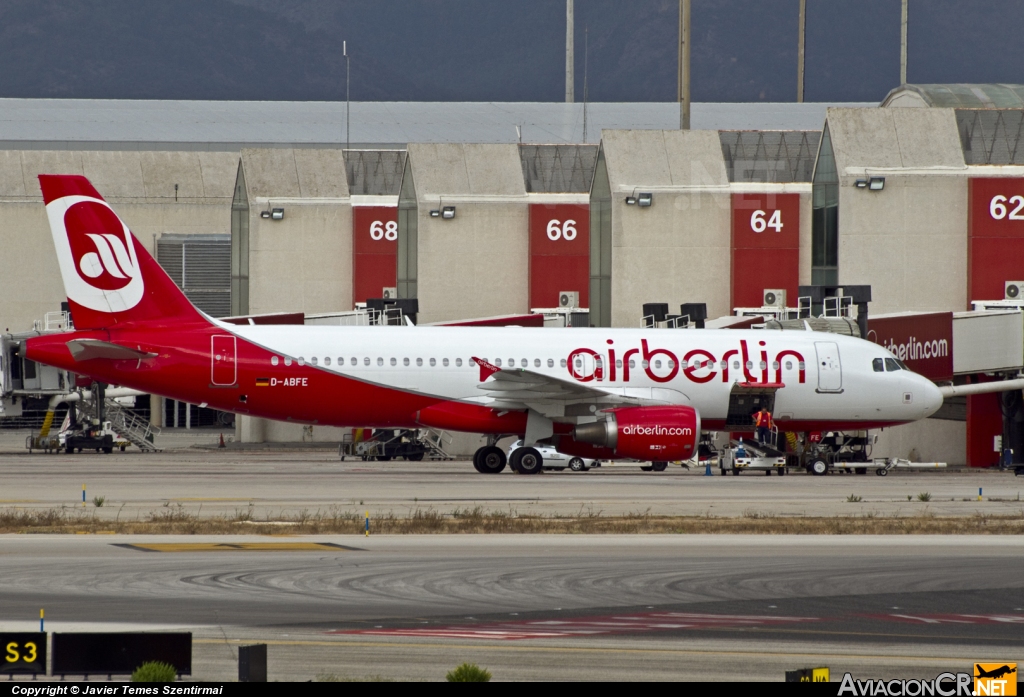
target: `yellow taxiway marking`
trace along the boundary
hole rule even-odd
[[[766,656],[802,658],[830,658],[923,661],[938,661],[942,662],[957,661],[969,663],[975,659],[938,656],[916,656],[889,654],[879,655],[872,654],[787,652],[781,651],[739,651],[605,647],[576,647],[537,645],[527,645],[515,642],[496,644],[485,643],[473,644],[463,644],[427,642],[381,642],[359,641],[244,639],[227,640],[219,639],[193,639],[193,643],[206,644],[248,644],[254,642],[283,646],[316,646],[404,648],[417,647],[427,649],[476,649],[521,652],[590,653],[689,655],[697,656],[714,655],[724,655],[761,658]]]
[[[135,543],[114,545],[130,549],[141,551],[174,553],[179,552],[224,552],[241,551],[274,552],[306,551],[327,552],[350,551],[366,551],[361,549],[332,543],[310,542],[222,542],[220,543]]]

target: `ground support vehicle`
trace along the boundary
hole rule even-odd
[[[537,445],[535,447],[543,458],[543,468],[547,470],[563,471],[567,468],[576,472],[585,472],[592,468],[601,466],[601,462],[597,460],[566,455],[559,452],[551,446]],[[516,440],[509,447],[509,455],[522,445],[522,440]]]
[[[769,476],[774,470],[780,477],[787,473],[787,459],[785,454],[770,445],[732,440],[730,444],[719,453],[719,466],[721,474],[725,476],[731,472],[735,476],[744,471],[762,471]]]

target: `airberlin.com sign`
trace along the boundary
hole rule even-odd
[[[913,314],[874,318],[869,318],[868,339],[884,347],[906,363],[910,369],[933,380],[950,379],[953,374],[952,312],[938,312],[937,313]]]

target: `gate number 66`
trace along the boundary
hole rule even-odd
[[[563,237],[567,242],[575,239],[577,235],[576,221],[571,219],[567,220],[563,223],[556,219],[549,220],[546,231],[548,238],[554,242]]]

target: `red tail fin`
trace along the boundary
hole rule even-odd
[[[39,178],[60,268],[75,327],[79,329],[99,329],[142,321],[202,321],[202,316],[167,275],[85,177],[76,175],[40,175]]]

